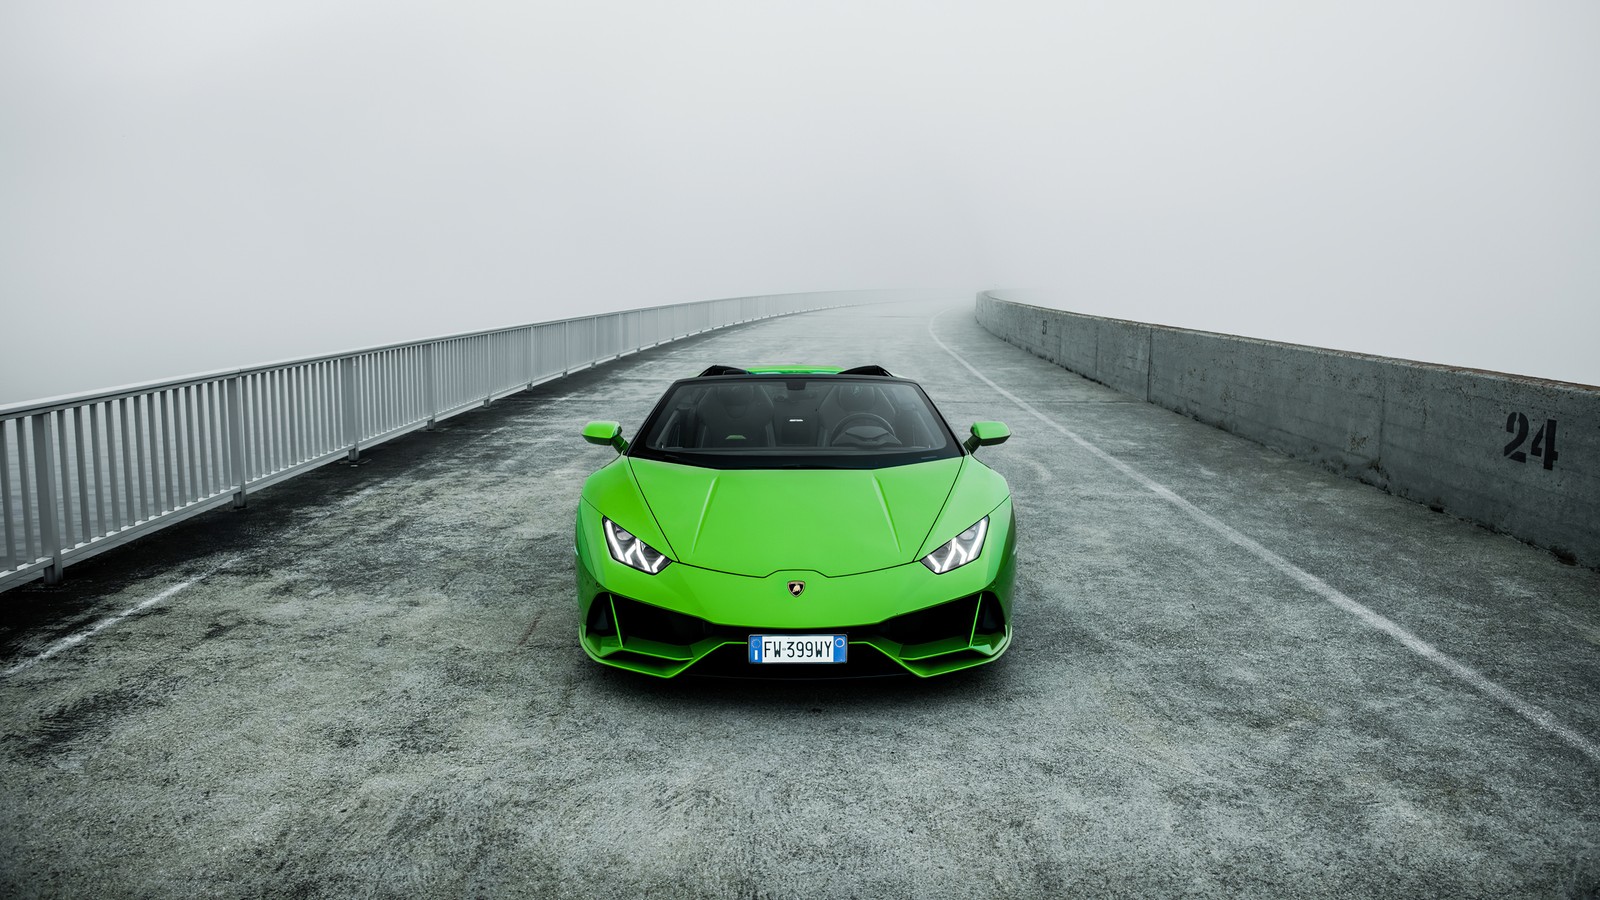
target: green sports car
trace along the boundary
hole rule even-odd
[[[919,386],[873,365],[859,368],[713,366],[700,375],[673,383],[629,443],[616,422],[592,422],[583,429],[586,441],[615,448],[619,456],[586,479],[577,512],[575,543],[580,646],[597,662],[665,678],[683,673],[810,676],[890,674],[938,675],[994,661],[1010,645],[1015,527],[1007,482],[972,455],[978,447],[1005,442],[1010,432],[999,422],[977,422],[960,442]]]

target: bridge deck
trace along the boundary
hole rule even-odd
[[[119,896],[969,896],[1318,894],[1492,896],[1594,892],[1600,876],[1600,574],[1107,390],[989,337],[963,308],[890,306],[801,315],[687,340],[554,383],[376,449],[361,466],[331,466],[255,496],[249,511],[212,513],[77,567],[59,589],[32,585],[1,595],[0,894]],[[577,436],[592,417],[637,425],[667,382],[713,362],[875,362],[922,382],[956,428],[986,417],[1008,422],[1014,439],[982,454],[1012,482],[1022,535],[1016,645],[1002,663],[943,680],[792,684],[645,680],[593,666],[575,645],[570,519],[581,479],[609,457]]]

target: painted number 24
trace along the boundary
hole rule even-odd
[[[1558,455],[1556,448],[1556,436],[1557,422],[1553,419],[1547,419],[1545,424],[1536,432],[1527,452],[1520,449],[1527,438],[1530,426],[1528,418],[1518,411],[1508,414],[1505,431],[1515,435],[1505,446],[1504,455],[1514,461],[1521,463],[1525,463],[1529,454],[1536,458],[1542,458],[1545,470],[1552,469]]]

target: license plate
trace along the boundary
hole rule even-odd
[[[847,639],[845,635],[753,635],[749,637],[748,648],[749,661],[754,664],[777,663],[842,663],[846,661],[847,649]]]

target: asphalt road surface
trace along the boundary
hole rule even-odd
[[[1596,896],[1600,868],[1600,573],[1108,390],[993,339],[960,302],[945,311],[899,305],[810,313],[688,339],[555,382],[370,451],[361,466],[333,465],[253,496],[248,511],[218,510],[70,569],[63,587],[29,585],[0,595],[0,897],[527,897]],[[588,419],[620,419],[630,434],[668,383],[715,362],[877,363],[922,383],[956,429],[983,418],[1006,421],[1014,438],[980,454],[1011,481],[1021,531],[1015,644],[1000,663],[943,679],[788,683],[638,678],[593,665],[576,646],[571,518],[582,479],[610,457],[578,436]]]

